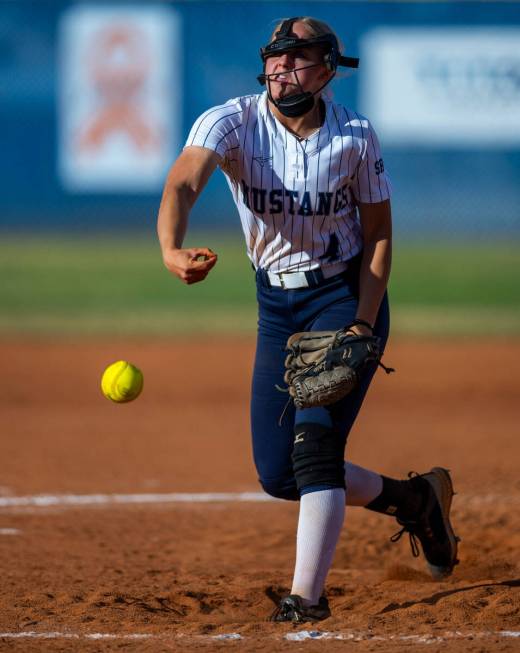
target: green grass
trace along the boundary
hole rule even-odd
[[[158,246],[150,234],[121,241],[112,235],[83,238],[80,242],[65,237],[41,238],[3,237],[0,243],[0,334],[155,334],[234,331],[251,333],[257,324],[253,273],[242,242],[235,238],[205,234],[192,236],[188,244],[212,247],[219,255],[219,262],[205,282],[188,287],[171,277],[163,266]],[[472,246],[406,245],[396,246],[390,287],[394,332],[423,334],[448,333],[483,333],[520,334],[520,255],[516,243]]]
[[[398,304],[419,306],[468,307],[490,307],[520,309],[520,242],[489,245],[484,244],[472,245],[412,245],[396,246],[390,288],[393,300]]]

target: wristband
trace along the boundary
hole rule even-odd
[[[355,318],[349,326],[359,325],[364,326],[372,331],[374,330],[374,328],[369,322],[362,319],[356,318]]]

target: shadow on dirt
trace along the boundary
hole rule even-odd
[[[431,596],[415,601],[409,601],[401,603],[391,603],[386,606],[376,614],[380,615],[398,610],[407,609],[416,605],[425,604],[430,605],[434,605],[441,599],[451,595],[480,588],[489,587],[520,587],[520,579],[513,579],[499,582],[487,583],[472,585],[460,588],[453,589],[437,593]]]

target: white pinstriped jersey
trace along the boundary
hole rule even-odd
[[[362,242],[357,203],[377,203],[389,198],[390,188],[376,135],[367,119],[325,98],[326,114],[322,127],[306,139],[299,139],[282,125],[268,109],[266,91],[262,94],[239,97],[206,111],[193,125],[185,146],[199,146],[211,149],[222,157],[220,166],[225,174],[239,212],[246,241],[248,254],[254,266],[273,271],[297,271],[308,270],[347,260],[361,251]]]

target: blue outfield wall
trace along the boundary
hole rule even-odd
[[[258,48],[268,40],[275,19],[296,14],[308,14],[331,23],[344,42],[349,55],[362,57],[359,71],[334,81],[334,99],[369,115],[379,133],[379,125],[368,110],[373,105],[384,116],[385,108],[366,102],[378,89],[366,92],[368,78],[378,66],[379,50],[367,47],[379,39],[366,40],[369,34],[381,29],[390,45],[402,32],[416,37],[428,32],[439,37],[439,51],[446,59],[421,62],[444,100],[450,84],[455,96],[463,86],[468,94],[468,125],[473,111],[483,110],[479,94],[489,99],[492,113],[496,96],[501,98],[496,120],[482,126],[483,133],[496,129],[497,140],[481,142],[477,129],[457,142],[428,137],[428,120],[435,120],[435,107],[420,107],[425,122],[415,138],[399,138],[389,125],[379,134],[387,168],[390,172],[394,190],[393,202],[396,230],[401,237],[431,236],[476,238],[520,236],[520,139],[508,138],[507,128],[514,134],[516,118],[507,112],[520,112],[520,52],[504,58],[497,49],[496,66],[488,70],[486,58],[475,58],[475,69],[450,68],[450,34],[471,33],[481,39],[484,53],[491,40],[499,41],[502,30],[520,30],[520,3],[466,2],[297,2],[233,2],[119,3],[26,2],[0,2],[0,117],[3,128],[0,155],[0,176],[2,183],[0,226],[3,230],[24,230],[153,229],[160,196],[160,183],[139,192],[107,186],[102,189],[70,188],[60,174],[60,71],[65,63],[61,40],[63,16],[78,7],[154,8],[165,9],[177,20],[178,30],[162,53],[165,61],[175,60],[176,80],[167,97],[176,108],[177,140],[167,154],[173,161],[194,120],[205,110],[232,97],[261,91],[255,77],[261,70]],[[239,223],[222,173],[215,174],[193,212],[192,224],[203,227],[229,228]],[[401,75],[407,75],[406,52],[403,48],[401,70],[384,61],[398,94]],[[403,108],[410,107],[410,99],[403,90]],[[420,88],[412,86],[410,93],[416,93],[420,104]],[[472,111],[471,99],[480,102]]]

